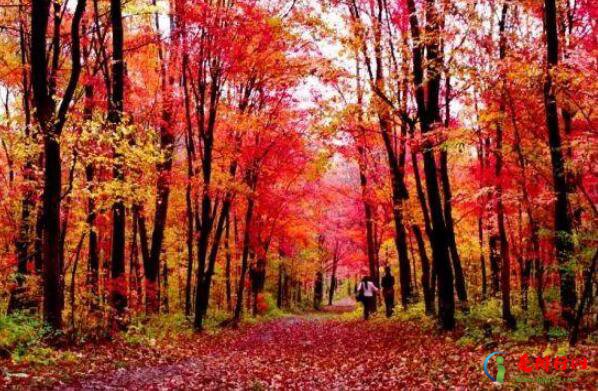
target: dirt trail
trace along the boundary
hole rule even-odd
[[[114,372],[93,375],[57,389],[66,390],[168,390],[175,389],[204,390],[328,390],[448,389],[485,389],[492,385],[483,373],[481,364],[488,353],[482,350],[458,347],[450,334],[439,335],[434,331],[422,332],[420,326],[407,322],[389,321],[379,318],[368,321],[342,321],[329,314],[325,316],[307,316],[284,318],[239,330],[226,337],[214,336],[214,343],[193,357],[173,364],[118,370]]]
[[[239,389],[294,389],[298,390],[321,389],[349,389],[393,387],[431,386],[444,378],[454,380],[456,385],[468,377],[462,373],[442,374],[441,369],[430,372],[426,370],[430,349],[437,349],[442,340],[422,335],[420,331],[409,325],[379,321],[369,322],[359,321],[345,322],[317,317],[292,317],[265,323],[240,331],[236,338],[223,340],[201,355],[175,364],[131,369],[123,369],[110,373],[99,374],[59,388],[65,390],[85,389],[146,390],[185,389],[208,390]],[[477,356],[471,360],[467,372],[479,372]],[[445,353],[442,358],[456,363],[461,360],[459,355]]]

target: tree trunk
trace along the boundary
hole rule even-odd
[[[465,283],[465,279],[457,246],[452,211],[452,195],[448,170],[448,152],[445,145],[440,151],[440,176],[443,190],[444,202],[444,215],[450,253],[455,279],[455,286],[457,294],[461,307],[465,310],[467,309],[467,292]],[[451,90],[450,77],[446,73],[445,78],[445,129],[448,130],[450,122],[450,100]]]
[[[164,308],[164,312],[167,313],[169,312],[169,278],[168,280],[169,274],[169,269],[166,261],[165,259],[163,263],[162,274],[162,280],[163,294],[161,295],[162,301],[162,307]]]
[[[482,300],[485,300],[487,296],[487,277],[486,264],[484,252],[483,227],[483,221],[480,213],[478,217],[478,238],[480,257],[480,264],[482,284]]]
[[[52,132],[51,125],[55,104],[48,90],[46,47],[46,32],[48,24],[50,0],[32,2],[31,15],[31,76],[37,121],[43,134],[44,150],[44,189],[42,199],[42,237],[41,256],[43,264],[43,299],[44,319],[53,329],[60,329],[62,325],[62,313],[61,270],[59,262],[61,169],[60,146]]]
[[[399,260],[399,269],[401,288],[401,301],[405,309],[412,295],[411,288],[411,274],[406,237],[406,232],[403,220],[403,201],[409,197],[404,181],[404,161],[405,135],[402,133],[401,152],[397,155],[391,139],[392,128],[388,106],[380,101],[378,105],[378,120],[381,134],[387,155],[387,159],[390,172],[392,189],[393,215],[395,226],[395,243]],[[381,34],[382,30],[382,17],[383,3],[379,0],[378,5],[379,10],[374,28],[374,48],[376,68],[375,81],[376,90],[384,91],[385,81],[383,67]],[[376,275],[371,277],[377,277],[376,282],[379,282],[378,272],[376,269]]]
[[[129,306],[133,306],[137,310],[142,299],[142,293],[139,262],[139,247],[137,237],[138,239],[138,216],[134,207],[132,215],[132,231],[129,258],[129,291],[128,298]],[[135,289],[136,295],[135,300],[133,300],[133,292]],[[136,305],[132,305],[133,301]]]
[[[98,309],[98,296],[99,292],[98,288],[99,276],[99,257],[98,238],[95,225],[96,215],[97,215],[94,194],[94,187],[95,167],[93,163],[88,163],[85,167],[85,171],[87,186],[89,197],[87,201],[87,217],[86,221],[88,228],[88,271],[87,280],[91,293],[90,307],[94,311]],[[92,122],[94,92],[92,84],[88,83],[84,87],[85,102],[83,119],[88,123]]]
[[[200,134],[203,145],[201,156],[202,160],[202,176],[203,182],[201,194],[201,208],[196,215],[199,224],[198,257],[198,264],[196,274],[195,309],[194,328],[199,331],[203,329],[203,322],[209,301],[209,293],[210,287],[207,282],[210,277],[206,275],[206,263],[208,254],[209,240],[215,218],[212,213],[212,200],[210,191],[212,172],[212,162],[214,137],[214,128],[216,119],[218,94],[217,80],[212,79],[210,86],[210,92],[209,96],[210,104],[208,126],[206,127],[204,123],[200,123]],[[202,94],[202,99],[205,99],[205,90]]]
[[[7,313],[9,314],[17,310],[24,309],[28,306],[24,284],[28,273],[28,263],[30,259],[29,249],[31,242],[30,238],[32,222],[32,211],[35,206],[35,199],[34,184],[35,174],[32,156],[28,155],[23,168],[23,176],[25,187],[23,198],[21,204],[21,214],[18,233],[15,243],[17,258],[17,274],[16,278],[17,286],[11,293]],[[23,17],[19,7],[19,30],[20,58],[22,67],[23,109],[25,117],[25,140],[27,144],[33,141],[30,130],[31,124],[30,95],[29,79],[27,71],[27,46],[25,34],[25,27]]]
[[[570,346],[575,346],[578,340],[579,333],[579,329],[584,312],[586,303],[591,303],[592,297],[592,288],[596,266],[596,262],[598,258],[598,251],[595,252],[588,270],[586,271],[585,276],[586,277],[584,289],[574,321],[572,325],[572,329],[569,340]]]
[[[127,306],[125,268],[125,232],[126,220],[124,200],[119,194],[113,204],[112,209],[113,224],[112,228],[111,269],[111,303],[115,313],[115,320],[119,328],[124,327],[123,318]],[[109,108],[108,121],[113,125],[113,132],[118,133],[124,106],[124,66],[123,49],[124,39],[123,32],[121,0],[110,0],[110,19],[112,27],[112,47],[113,51],[112,66],[112,94],[108,103]],[[124,181],[124,176],[122,164],[122,156],[115,152],[114,157],[113,177],[118,181]]]
[[[417,242],[422,269],[421,282],[424,295],[424,299],[425,309],[426,314],[431,315],[435,313],[434,306],[434,297],[431,286],[430,265],[429,259],[427,253],[421,232],[417,225],[413,225],[412,229]]]
[[[496,235],[491,235],[489,239],[489,256],[491,272],[491,281],[492,295],[497,295],[500,288],[500,264],[499,266],[500,255],[499,242],[500,238]]]
[[[574,269],[571,264],[574,248],[572,238],[572,226],[569,211],[568,186],[566,181],[565,162],[562,150],[562,143],[559,128],[558,107],[552,79],[552,74],[558,64],[558,48],[557,13],[555,0],[545,0],[544,5],[546,38],[547,44],[547,70],[544,85],[544,102],[552,167],[553,187],[556,200],[554,208],[554,238],[557,262],[559,266],[562,317],[571,326],[574,322],[574,313],[577,299]]]
[[[413,64],[413,80],[418,114],[421,130],[424,137],[423,148],[424,170],[428,199],[431,215],[431,240],[434,269],[437,275],[438,293],[438,311],[441,327],[446,330],[454,329],[454,312],[455,306],[454,299],[453,274],[449,256],[447,235],[437,175],[437,171],[432,142],[427,136],[439,121],[439,89],[441,64],[438,56],[439,24],[433,0],[428,0],[426,6],[426,36],[429,37],[425,45],[428,65],[428,73],[424,87],[423,57],[423,48],[420,35],[420,30],[414,0],[407,0],[413,46],[412,50]]]
[[[484,228],[483,224],[484,212],[483,205],[486,203],[483,201],[478,201],[478,216],[477,220],[478,226],[478,235],[479,255],[482,284],[482,300],[486,299],[488,294],[487,281],[487,274],[484,247]],[[480,170],[480,188],[484,187],[482,176],[484,172],[485,165],[484,146],[480,128],[477,129],[478,136],[477,153]],[[479,123],[479,118],[477,101],[477,97],[474,104],[477,118]]]
[[[232,298],[231,275],[231,271],[232,255],[230,245],[230,212],[228,217],[227,215],[225,230],[225,243],[224,241],[225,249],[226,262],[225,267],[225,282],[226,296],[227,310],[230,311],[232,310]]]
[[[186,132],[185,139],[187,182],[185,188],[186,218],[187,228],[186,247],[187,245],[187,263],[185,293],[185,315],[190,317],[191,311],[191,304],[193,264],[194,214],[192,202],[192,191],[191,182],[194,175],[193,165],[195,153],[195,144],[192,131],[191,114],[190,102],[187,75],[186,71],[188,64],[188,56],[183,53],[182,68],[182,78],[184,98]]]
[[[158,36],[158,52],[160,72],[161,110],[160,127],[160,150],[164,157],[157,165],[158,178],[156,186],[157,192],[155,204],[154,220],[150,252],[148,263],[144,265],[146,293],[146,312],[151,313],[158,313],[160,308],[158,282],[157,280],[160,266],[160,258],[164,237],[168,208],[170,191],[169,176],[172,167],[174,136],[171,126],[171,111],[172,107],[171,94],[169,90],[169,83],[167,79],[166,64],[161,42],[159,18],[156,13],[155,18],[156,31]]]
[[[337,277],[338,255],[335,250],[335,253],[333,257],[333,261],[332,270],[330,278],[330,282],[328,298],[328,306],[332,306],[333,301],[335,292],[337,288]]]
[[[60,248],[61,166],[60,135],[66,121],[66,116],[75,92],[81,70],[79,28],[85,9],[85,0],[78,0],[71,24],[71,68],[70,77],[57,113],[53,93],[54,80],[48,80],[48,72],[46,50],[46,37],[50,8],[50,0],[40,0],[32,3],[31,10],[31,76],[36,118],[43,136],[44,148],[44,189],[42,197],[41,251],[43,266],[44,321],[54,329],[60,329],[62,325],[62,310],[64,305],[63,272],[60,256]],[[55,20],[54,42],[58,42],[60,32],[58,16]]]
[[[277,308],[282,309],[283,307],[283,303],[285,295],[285,291],[284,288],[286,284],[286,280],[285,276],[284,265],[281,257],[279,268],[277,288]]]
[[[366,247],[368,259],[369,272],[374,282],[378,286],[379,277],[376,265],[376,261],[374,243],[374,232],[373,225],[374,225],[372,208],[368,199],[367,178],[367,174],[365,166],[365,149],[359,145],[358,150],[360,157],[359,171],[362,200],[364,207],[364,213],[366,232]]]
[[[509,328],[514,329],[517,324],[511,312],[510,293],[510,256],[509,247],[504,220],[505,220],[504,214],[502,178],[503,152],[502,142],[503,138],[503,120],[505,113],[505,101],[506,97],[504,92],[505,86],[501,85],[499,108],[500,118],[496,125],[495,173],[496,182],[495,189],[495,196],[498,232],[500,244],[501,272],[502,315],[503,318]],[[506,39],[505,35],[506,19],[509,5],[505,2],[502,7],[501,18],[499,22],[499,58],[501,63],[505,59],[506,51]],[[502,76],[501,83],[504,83]]]
[[[406,232],[403,220],[403,200],[408,198],[407,191],[404,182],[402,171],[404,168],[399,167],[398,160],[393,148],[389,133],[389,125],[385,117],[380,116],[379,119],[381,131],[386,149],[387,153],[388,163],[390,167],[391,175],[393,210],[393,215],[395,226],[395,243],[397,250],[399,261],[399,274],[401,289],[401,301],[403,308],[407,307],[409,301],[412,296],[411,285],[411,270],[408,257],[407,240]]]
[[[204,245],[207,253],[207,236],[205,242],[201,242],[199,248],[199,262],[197,276],[196,307],[194,326],[196,330],[201,330],[203,326],[203,322],[208,308],[212,277],[214,273],[216,261],[221,239],[224,231],[225,225],[231,206],[233,195],[231,191],[227,191],[224,198],[214,234],[209,256],[203,252]],[[210,226],[206,233],[209,234],[212,230],[211,226],[214,221],[214,217],[210,215],[210,211],[203,209],[204,216],[209,216]],[[230,177],[234,179],[237,165],[235,160],[229,168]],[[206,204],[210,210],[211,202],[209,194],[205,194],[203,208]],[[205,231],[201,230],[203,236]],[[206,266],[206,259],[207,261],[207,269]]]
[[[76,302],[75,298],[76,284],[76,275],[81,251],[86,233],[84,232],[81,237],[76,248],[75,258],[73,264],[71,274],[70,296],[71,318],[71,328],[74,332],[75,328],[75,322]]]
[[[254,204],[255,200],[251,195],[247,199],[247,208],[245,218],[245,228],[243,240],[243,247],[241,269],[237,294],[237,300],[233,319],[236,324],[238,324],[241,318],[243,305],[243,297],[248,265],[248,261],[250,246],[251,225],[252,221]],[[252,175],[250,173],[248,182],[252,191],[256,188],[251,178]]]
[[[39,275],[43,275],[43,256],[42,252],[43,220],[43,201],[38,203],[36,215],[35,231],[34,240],[34,264],[35,270]],[[40,162],[43,167],[43,152],[39,155],[41,156]]]
[[[62,325],[63,294],[63,285],[62,266],[60,260],[60,205],[61,171],[60,146],[58,142],[52,134],[46,134],[44,138],[45,172],[45,179],[43,201],[43,216],[44,222],[43,226],[42,247],[44,286],[44,319],[53,328],[60,329]]]
[[[377,286],[379,286],[379,274],[376,265],[376,258],[374,231],[374,221],[372,207],[368,198],[367,171],[367,152],[362,143],[365,141],[363,139],[364,135],[361,131],[359,137],[355,140],[357,144],[357,150],[359,159],[358,163],[360,180],[361,194],[364,209],[364,213],[366,232],[366,246],[369,270],[371,276]],[[361,85],[361,81],[359,56],[356,51],[356,69],[357,91],[358,117],[360,125],[363,120],[363,91]]]
[[[544,328],[547,333],[550,326],[550,322],[546,316],[546,308],[543,295],[543,265],[540,254],[539,226],[534,215],[532,206],[527,189],[527,180],[526,161],[521,146],[520,134],[515,115],[515,109],[513,104],[510,105],[511,116],[514,132],[514,143],[513,148],[517,154],[518,162],[521,172],[521,189],[523,202],[528,219],[528,223],[530,231],[530,235],[532,258],[531,262],[535,270],[535,281],[538,305],[541,311],[544,321]],[[508,100],[512,102],[512,98]]]

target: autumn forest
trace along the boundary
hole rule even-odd
[[[591,389],[596,380],[598,185],[597,5],[586,0],[6,0],[0,8],[0,388],[29,389],[362,389],[371,384],[383,389],[481,388],[504,382],[521,388],[522,376],[560,388]]]

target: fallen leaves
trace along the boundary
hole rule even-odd
[[[423,332],[419,325],[413,322],[400,322],[377,319],[373,321],[344,321],[327,318],[291,317],[233,330],[224,330],[216,335],[199,335],[157,344],[155,348],[127,346],[118,342],[97,346],[95,351],[88,348],[80,352],[85,357],[75,366],[62,369],[71,372],[68,377],[56,373],[60,368],[46,368],[45,386],[53,385],[59,389],[133,389],[156,390],[185,389],[217,390],[230,389],[314,390],[319,389],[347,390],[368,389],[481,389],[491,385],[482,370],[483,359],[488,354],[483,348],[461,347],[454,344],[455,336],[438,334],[432,331]],[[579,389],[591,389],[593,372],[587,372],[575,386]],[[31,384],[32,379],[11,377],[8,384]],[[511,348],[510,354],[531,347],[523,345]],[[114,365],[123,367],[115,370]]]

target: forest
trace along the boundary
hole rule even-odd
[[[0,389],[365,389],[369,384],[382,389],[484,388],[503,381],[516,389],[533,389],[543,382],[554,388],[592,389],[595,385],[598,321],[596,263],[598,256],[598,118],[597,3],[585,0],[3,0],[0,9]]]

